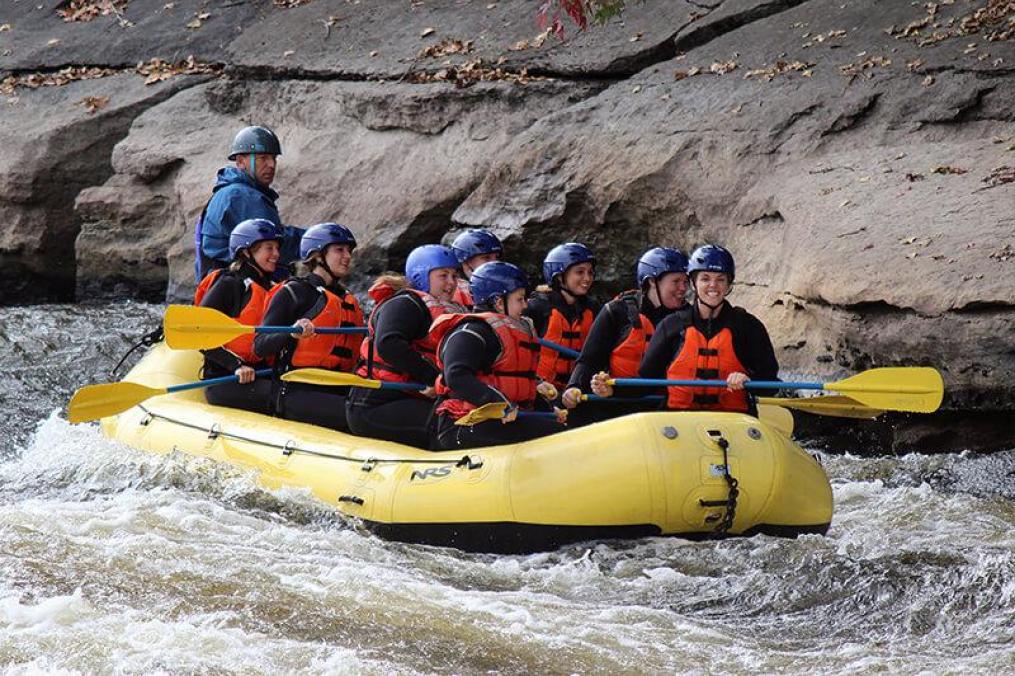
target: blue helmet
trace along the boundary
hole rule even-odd
[[[574,242],[569,242],[557,246],[550,250],[543,262],[543,273],[546,283],[552,285],[554,277],[564,272],[573,265],[588,262],[595,266],[595,255],[589,248],[582,244]]]
[[[430,293],[429,274],[433,269],[447,268],[458,269],[458,261],[451,249],[445,246],[436,244],[430,244],[417,247],[410,253],[406,261],[405,274],[414,289]]]
[[[691,255],[687,271],[689,275],[701,271],[719,272],[728,274],[730,283],[734,282],[735,272],[735,263],[732,254],[726,249],[720,246],[708,244],[697,248]]]
[[[501,241],[495,235],[484,229],[469,229],[457,235],[450,246],[460,264],[477,255],[495,253],[501,253],[503,249]]]
[[[306,261],[315,252],[324,251],[327,246],[334,244],[348,244],[352,250],[356,247],[356,240],[351,230],[343,225],[331,222],[314,225],[305,230],[300,242],[300,259]]]
[[[476,305],[492,302],[497,297],[506,295],[518,289],[529,289],[529,283],[527,277],[523,271],[513,264],[500,261],[493,261],[482,264],[474,271],[470,281],[470,292]]]
[[[652,278],[657,279],[667,273],[687,273],[689,259],[680,251],[674,248],[664,247],[654,247],[643,254],[637,263],[636,274],[637,287],[641,288],[647,279]]]
[[[281,227],[266,219],[246,219],[236,225],[229,236],[229,252],[232,259],[236,259],[239,251],[250,248],[258,242],[268,240],[277,240],[281,246],[284,237],[284,233]]]
[[[282,155],[281,145],[277,136],[272,130],[262,126],[248,126],[238,132],[234,138],[229,152],[228,159],[233,160],[240,154],[259,153],[277,155]]]

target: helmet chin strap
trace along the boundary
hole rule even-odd
[[[249,164],[249,173],[252,178],[257,182],[256,167],[256,157],[255,153],[251,152],[249,156],[250,159]]]

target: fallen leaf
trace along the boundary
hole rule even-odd
[[[12,29],[11,24],[7,23],[3,23],[5,24],[0,24],[0,32],[6,32],[11,30]]]
[[[948,165],[939,165],[932,170],[932,173],[944,175],[959,175],[967,173],[968,170],[959,167]]]
[[[432,27],[428,27],[423,29],[420,35],[421,38],[426,37],[436,32],[436,29]]]
[[[935,83],[935,79],[932,75],[927,75],[921,82],[922,86],[927,87],[931,86]]]
[[[418,59],[427,58],[437,58],[453,54],[466,54],[471,52],[473,48],[473,41],[447,38],[435,44],[425,48],[420,51],[416,58]]]
[[[194,19],[186,24],[185,25],[186,28],[194,30],[199,29],[202,25],[201,19]]]
[[[643,32],[639,32],[630,38],[629,37],[629,42],[636,42],[641,40],[643,36]]]
[[[109,101],[109,97],[105,96],[87,96],[78,103],[84,106],[88,112],[93,114],[98,110],[105,107]]]
[[[839,208],[843,208],[851,204],[851,200],[847,199],[840,203]]]
[[[60,39],[55,38],[47,41],[47,45],[49,46],[53,46],[59,43]]]
[[[197,18],[201,20],[206,20],[210,18],[211,14],[207,12],[202,12],[197,15]]]
[[[924,180],[924,175],[917,173],[907,173],[905,176],[909,182],[914,182]]]
[[[632,93],[636,94],[640,92],[642,88],[641,85],[637,85],[632,89]]]
[[[379,52],[375,50],[370,52],[369,51],[369,56],[374,57],[378,56]]]
[[[737,68],[737,63],[732,60],[722,62],[715,62],[710,67],[710,72],[721,75],[731,72]]]
[[[295,54],[295,50],[287,50],[283,52],[283,57],[287,57],[291,56]]]
[[[909,245],[915,242],[917,238],[916,236],[912,236],[904,238],[903,238],[899,240],[899,244],[900,243],[904,245]]]
[[[992,170],[988,176],[982,179],[982,182],[986,183],[991,187],[1003,184],[1011,183],[1015,182],[1015,168],[1007,165],[1002,165]]]

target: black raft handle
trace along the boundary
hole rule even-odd
[[[343,495],[338,498],[338,502],[350,502],[361,506],[364,504],[364,500],[358,496],[352,495]]]

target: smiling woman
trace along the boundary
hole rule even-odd
[[[256,353],[274,362],[277,370],[284,372],[294,368],[316,367],[342,371],[351,371],[362,338],[361,334],[317,333],[318,328],[333,328],[363,325],[363,315],[357,300],[340,282],[349,271],[356,240],[350,228],[336,223],[322,223],[307,229],[301,240],[300,255],[308,273],[277,286],[268,294],[264,319],[280,326],[293,325],[292,333],[260,334],[253,340]],[[347,429],[344,412],[347,388],[324,388],[307,384],[285,382],[277,385],[273,397],[276,414],[284,418],[341,430]]]

